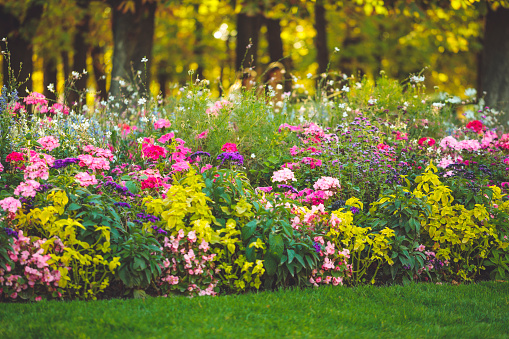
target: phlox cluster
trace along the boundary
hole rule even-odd
[[[50,292],[57,290],[61,276],[60,271],[50,267],[48,263],[51,259],[50,254],[44,254],[44,249],[40,247],[46,242],[46,238],[33,241],[28,237],[24,236],[22,231],[18,231],[17,238],[13,238],[12,250],[8,251],[8,255],[13,262],[14,266],[7,265],[5,270],[0,267],[0,295],[4,294],[12,299],[16,299],[21,291],[31,291],[32,295],[40,293],[44,293],[43,288]],[[55,253],[59,253],[63,251],[65,245],[57,238],[54,242],[54,249]],[[36,296],[35,301],[41,300],[41,296]]]

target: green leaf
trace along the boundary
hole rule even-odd
[[[246,241],[255,233],[257,224],[257,220],[252,220],[244,225],[244,226],[241,230],[242,239],[244,242]]]
[[[70,211],[76,210],[81,208],[81,206],[80,205],[75,203],[72,203],[66,208]]]
[[[278,260],[277,260],[270,254],[268,254],[265,258],[264,265],[267,275],[272,276],[275,274],[278,266]]]
[[[126,186],[133,194],[137,194],[139,191],[138,187],[137,186],[134,182],[130,181],[126,181]]]
[[[288,258],[288,263],[291,264],[295,256],[295,251],[291,249],[289,249],[287,250]]]
[[[284,242],[282,236],[279,234],[270,233],[269,238],[269,250],[272,255],[278,260],[280,259],[283,253],[284,249]]]

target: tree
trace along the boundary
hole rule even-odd
[[[509,9],[502,7],[495,9],[488,7],[488,11],[486,16],[481,67],[481,90],[487,93],[485,97],[487,106],[493,107],[502,110],[505,114],[502,116],[501,121],[506,129],[509,118],[509,20]]]
[[[32,80],[30,76],[33,72],[33,63],[32,59],[33,53],[33,48],[32,39],[36,32],[43,10],[43,6],[41,1],[31,0],[33,1],[21,1],[13,3],[0,3],[0,36],[8,38],[8,43],[10,64],[4,59],[3,66],[3,79],[4,85],[8,85],[10,80],[10,75],[8,69],[9,65],[11,67],[12,75],[22,84],[18,89],[19,93],[32,92]]]
[[[114,49],[113,54],[113,63],[111,77],[110,94],[118,97],[121,92],[121,88],[119,80],[128,79],[135,80],[130,75],[131,70],[139,74],[142,84],[150,85],[150,68],[151,64],[155,18],[155,13],[157,5],[156,1],[148,0],[135,0],[131,1],[117,0],[109,0],[108,2],[112,9],[112,25]],[[146,88],[142,87],[142,91]]]

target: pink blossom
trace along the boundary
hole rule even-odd
[[[209,132],[209,131],[207,128],[206,130],[196,136],[196,139],[202,139],[206,138]]]
[[[172,165],[172,169],[177,172],[179,172],[189,170],[190,166],[188,162],[184,161],[180,161],[182,162],[178,162]]]
[[[207,170],[212,168],[212,165],[211,164],[207,164],[201,168],[200,173],[203,173]]]
[[[170,140],[174,138],[174,133],[172,132],[165,134],[160,137],[157,141],[163,144]]]
[[[233,143],[226,143],[222,146],[221,150],[224,152],[237,152],[237,145]]]
[[[8,211],[12,213],[16,213],[17,209],[21,207],[22,205],[20,201],[12,197],[8,197],[0,201],[0,205],[3,209],[4,211]]]
[[[89,173],[85,172],[81,172],[76,175],[75,176],[76,181],[77,180],[80,185],[86,187],[90,185],[96,185],[98,182],[94,175],[90,175]]]
[[[283,168],[282,170],[276,171],[273,174],[272,178],[271,178],[273,182],[282,182],[286,183],[288,180],[295,181],[296,181],[296,179],[293,172],[291,170],[287,168]]]
[[[448,136],[443,139],[442,139],[440,143],[440,147],[445,150],[448,148],[450,148],[455,149],[456,145],[458,142],[455,138],[451,136]]]
[[[196,242],[196,236],[195,231],[190,231],[192,232],[189,232],[187,236],[190,242],[192,243]]]
[[[52,136],[47,136],[39,139],[36,141],[43,147],[41,148],[47,151],[50,151],[60,146],[59,140]]]
[[[60,103],[54,103],[50,109],[49,108],[49,112],[54,114],[57,113],[63,113],[61,114],[68,115],[69,113],[69,108],[66,106]]]
[[[27,104],[31,104],[36,105],[38,104],[43,105],[47,105],[48,103],[45,96],[43,94],[36,92],[32,92],[26,97],[25,97],[23,101]]]
[[[40,183],[34,180],[27,179],[26,182],[22,182],[18,185],[14,191],[14,194],[19,195],[21,195],[25,197],[35,197],[37,192],[36,190],[40,187]]]
[[[154,128],[156,129],[167,128],[171,127],[171,122],[169,120],[163,119],[158,119],[154,124]]]
[[[340,188],[340,184],[338,179],[337,178],[327,177],[324,176],[317,180],[313,186],[316,190],[320,189],[321,190],[330,190],[338,188]]]

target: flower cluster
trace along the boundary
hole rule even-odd
[[[165,237],[163,248],[165,258],[161,266],[163,273],[160,278],[159,284],[162,289],[168,291],[183,291],[188,295],[217,295],[215,288],[218,282],[214,275],[214,263],[215,253],[210,253],[209,243],[202,239],[199,243],[195,232],[191,231],[186,234],[181,228],[175,236]]]
[[[12,249],[8,251],[9,257],[16,266],[7,265],[5,270],[0,268],[0,296],[3,294],[12,299],[16,299],[21,291],[31,291],[32,296],[36,293],[44,293],[44,289],[47,291],[56,291],[59,285],[61,274],[59,270],[51,268],[49,264],[51,257],[49,254],[45,254],[44,250],[41,246],[46,242],[46,238],[33,241],[28,237],[24,236],[23,231],[19,231],[13,242]],[[53,241],[55,253],[63,252],[64,246],[62,242],[58,238]],[[37,302],[42,297],[38,296],[34,298]]]

